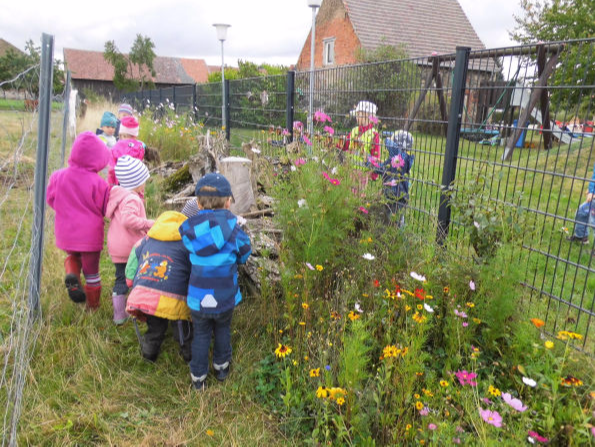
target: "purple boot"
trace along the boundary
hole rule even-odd
[[[127,301],[126,295],[119,295],[113,294],[112,299],[114,313],[113,316],[113,320],[116,325],[121,325],[127,321],[128,317],[126,310],[126,299]]]

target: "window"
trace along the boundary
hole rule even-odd
[[[333,65],[335,62],[335,54],[334,50],[335,38],[329,39],[323,39],[323,65]]]

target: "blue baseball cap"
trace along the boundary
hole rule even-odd
[[[201,178],[197,183],[195,190],[195,196],[201,196],[226,197],[233,197],[230,183],[221,173],[208,173]],[[213,190],[201,191],[202,187],[208,187],[213,188]]]

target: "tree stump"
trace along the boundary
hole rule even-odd
[[[219,161],[220,167],[220,171],[230,182],[234,199],[230,210],[235,214],[241,214],[250,211],[252,207],[256,205],[253,188],[251,174],[252,161],[246,158],[238,157],[226,157]]]

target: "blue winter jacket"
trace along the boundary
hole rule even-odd
[[[227,209],[218,209],[216,210],[202,210],[197,214],[187,220],[180,226],[179,231],[186,249],[190,252],[191,271],[189,284],[187,301],[188,307],[192,310],[210,314],[222,313],[234,308],[242,299],[238,284],[238,264],[244,264],[251,253],[250,239],[237,224],[237,217]]]
[[[595,165],[594,165],[592,177],[591,181],[589,184],[588,188],[588,192],[592,194],[595,194]]]
[[[385,196],[394,200],[403,201],[407,201],[409,192],[409,172],[413,164],[414,156],[408,153],[404,150],[395,142],[388,137],[384,142],[389,153],[388,159],[384,161],[380,169],[374,170],[382,175],[383,188]],[[397,164],[397,155],[401,157],[401,162]]]

